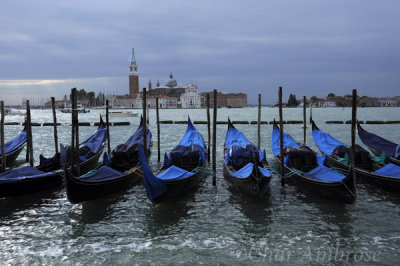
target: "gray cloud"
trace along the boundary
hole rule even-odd
[[[135,47],[140,77],[140,86],[145,88],[149,79],[164,81],[171,70],[182,83],[193,81],[203,90],[218,89],[225,92],[248,91],[250,102],[256,103],[257,93],[269,94],[263,97],[265,103],[275,103],[278,86],[283,85],[287,94],[324,96],[333,91],[336,95],[347,94],[354,88],[359,88],[359,94],[377,96],[393,96],[397,94],[400,74],[400,19],[397,14],[400,3],[388,0],[371,2],[334,0],[227,1],[70,1],[61,3],[41,0],[30,3],[4,0],[0,10],[0,90],[2,99],[14,101],[18,94],[29,95],[52,93],[58,97],[68,93],[70,87],[84,88],[99,91],[126,93],[128,89],[128,65],[131,48]],[[54,80],[49,83],[26,84],[18,80]],[[9,86],[8,80],[16,80],[14,86]]]

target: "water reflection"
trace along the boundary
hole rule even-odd
[[[160,235],[168,235],[171,231],[178,230],[181,220],[188,217],[190,212],[193,207],[190,199],[194,195],[187,195],[186,197],[179,199],[166,199],[161,202],[157,203],[151,203],[150,208],[146,210],[147,212],[146,218],[148,231],[152,237]]]
[[[14,196],[10,197],[0,198],[0,221],[15,218],[15,213],[23,212],[32,208],[36,208],[49,203],[53,202],[56,198],[64,197],[64,193],[61,190],[61,186],[53,187],[49,189],[37,192],[24,195]]]

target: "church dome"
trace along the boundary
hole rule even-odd
[[[172,72],[170,75],[170,79],[166,82],[165,86],[172,88],[172,87],[176,87],[178,85],[177,82],[173,77]]]

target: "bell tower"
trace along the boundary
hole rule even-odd
[[[136,63],[135,55],[134,52],[134,48],[132,48],[132,52],[131,61],[129,67],[129,97],[132,98],[136,98],[138,93],[139,93],[139,86],[138,69]]]

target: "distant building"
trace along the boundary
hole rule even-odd
[[[197,86],[193,84],[183,85],[174,78],[171,72],[169,78],[162,86],[158,80],[154,89],[151,80],[149,80],[148,89],[146,92],[146,99],[150,108],[156,108],[156,98],[159,97],[159,108],[202,108],[206,106],[204,93],[199,94]],[[129,67],[129,94],[123,95],[114,95],[106,97],[112,107],[131,108],[141,108],[142,106],[143,91],[139,91],[139,79],[138,68],[135,57],[134,49],[132,49],[131,61]],[[243,93],[234,93],[226,94],[218,93],[218,107],[230,107],[235,108],[247,106],[247,95]]]
[[[397,107],[398,105],[398,100],[386,97],[387,98],[380,98],[378,101],[380,107]]]
[[[247,107],[247,94],[241,93],[234,93],[224,94],[218,91],[217,96],[217,107],[239,108],[246,107]],[[202,106],[205,107],[207,106],[206,100],[207,94],[209,94],[210,100],[210,107],[214,107],[214,99],[213,92],[205,92],[200,94],[203,96],[202,102]]]

